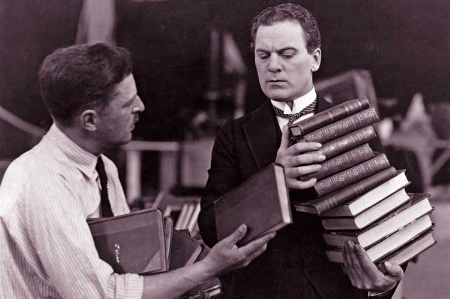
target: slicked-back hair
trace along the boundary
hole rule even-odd
[[[307,51],[310,54],[316,49],[321,47],[321,35],[316,20],[310,12],[298,4],[284,3],[277,6],[267,8],[258,14],[252,21],[251,34],[251,48],[254,52],[256,34],[259,27],[263,25],[268,26],[281,22],[290,21],[299,23],[304,32]]]
[[[76,45],[58,49],[44,59],[38,72],[41,96],[49,112],[56,121],[69,126],[75,118],[86,109],[94,109],[102,111],[111,99],[116,85],[132,72],[132,66],[130,54],[126,49],[101,43]]]

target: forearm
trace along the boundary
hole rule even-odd
[[[216,274],[213,270],[209,268],[201,261],[188,266],[174,270],[167,273],[144,276],[144,289],[142,298],[161,298],[165,299],[170,298],[177,298],[191,289],[205,282],[215,276]]]

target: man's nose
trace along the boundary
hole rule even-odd
[[[281,69],[281,67],[279,59],[276,54],[272,54],[269,59],[268,64],[268,70],[271,72],[279,72]]]
[[[140,97],[138,96],[136,96],[136,97],[133,109],[133,113],[139,113],[144,111],[145,110],[145,106]]]

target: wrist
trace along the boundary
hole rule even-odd
[[[194,264],[194,265],[198,266],[200,271],[205,274],[205,279],[209,279],[218,275],[220,271],[217,266],[214,266],[214,264],[211,260],[210,262],[207,256],[206,258],[199,261]]]
[[[383,291],[370,291],[368,292],[368,296],[369,298],[373,297],[375,298],[387,295],[389,293],[393,290],[394,290],[398,283],[399,282],[395,283],[385,290]]]

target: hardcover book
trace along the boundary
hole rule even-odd
[[[194,239],[188,234],[178,230],[174,229],[172,233],[172,239],[169,257],[169,270],[177,269],[185,266],[193,264],[197,259],[201,253],[203,249],[203,245],[198,241]]]
[[[367,126],[351,133],[323,144],[321,148],[313,153],[317,152],[317,153],[325,155],[329,159],[353,148],[368,142],[377,136],[375,129],[371,126]]]
[[[346,241],[352,241],[355,243],[359,244],[364,248],[368,248],[376,244],[382,244],[380,241],[385,239],[390,236],[389,234],[385,236],[377,236],[373,239],[370,239],[362,237],[364,233],[364,229],[363,231],[341,231],[327,232],[323,234],[326,244],[331,247],[344,247]],[[413,229],[419,231],[424,231],[430,228],[433,224],[431,219],[429,215],[425,215],[415,220],[410,224],[415,224],[409,229]],[[397,235],[402,237],[405,232],[404,231]],[[400,228],[399,232],[403,230]]]
[[[367,143],[363,145],[350,150],[335,157],[325,161],[321,163],[321,168],[316,172],[298,177],[299,181],[307,181],[313,178],[320,180],[334,174],[349,168],[358,164],[374,157],[374,153]]]
[[[297,138],[297,141],[325,143],[332,140],[350,133],[356,130],[375,123],[375,122],[379,121],[379,117],[375,109],[376,108],[368,108],[357,113],[349,116],[339,121],[335,122],[311,132],[307,134],[301,135],[301,137]]]
[[[349,185],[336,191],[321,197],[302,202],[298,201],[294,202],[294,206],[296,211],[319,215],[321,215],[328,211],[357,197],[369,191],[392,178],[398,173],[394,167],[390,167],[357,182]]]
[[[335,106],[325,111],[319,113],[307,119],[298,122],[290,126],[290,131],[293,136],[298,136],[306,134],[326,125],[330,124],[369,107],[370,104],[368,99],[365,97],[357,99],[348,101],[341,104]]]
[[[157,209],[147,209],[118,216],[89,220],[88,224],[92,234],[94,242],[100,258],[112,266],[115,273],[123,274],[126,273],[150,274],[168,271],[162,213]]]
[[[422,227],[418,227],[419,223],[413,222],[387,238],[375,245],[365,250],[372,262],[377,263],[384,257],[395,252],[397,250],[404,246],[413,244],[416,240],[420,240],[423,235],[431,232],[432,223],[430,221],[424,231]],[[334,249],[330,249],[326,251],[327,258],[331,262],[344,263],[343,258],[342,252],[342,248],[336,248]]]
[[[167,262],[168,264],[170,257],[170,252],[172,240],[174,226],[174,222],[172,218],[169,216],[163,216],[164,233],[165,243],[165,248],[166,253],[165,253]]]
[[[361,180],[380,171],[389,167],[390,165],[388,160],[385,154],[377,154],[376,156],[370,159],[359,164],[328,177],[318,181],[316,183],[313,187],[318,197],[320,197],[337,190],[342,188],[348,185]]]
[[[363,244],[373,244],[397,231],[408,224],[423,216],[431,213],[433,209],[428,199],[429,194],[414,194],[410,202],[410,206],[406,204],[397,210],[396,213],[391,213],[386,217],[385,217],[361,231],[354,231],[354,235],[358,237],[359,242]],[[341,233],[350,235],[352,231],[344,231]]]
[[[410,260],[431,247],[436,244],[436,242],[432,234],[431,229],[429,232],[417,239],[413,242],[407,244],[396,251],[383,258],[379,262],[380,264],[386,261],[400,265],[401,265]]]
[[[214,203],[215,207],[215,212],[217,235],[219,241],[226,237],[236,230],[242,224],[246,224],[248,228],[246,236],[237,244],[241,246],[269,232],[278,230],[292,222],[292,217],[290,207],[289,195],[286,183],[283,166],[275,164],[270,164],[240,185],[220,198]]]
[[[396,209],[404,204],[410,199],[410,195],[408,195],[404,189],[401,189],[365,211],[358,215],[353,217],[326,218],[322,219],[322,224],[325,230],[351,230],[362,229],[366,227],[380,218],[392,211]]]
[[[378,186],[358,197],[348,202],[338,206],[322,214],[323,217],[348,217],[355,216],[366,210],[400,189],[404,189],[410,182],[406,176],[405,170],[398,170],[396,176],[390,179]]]

